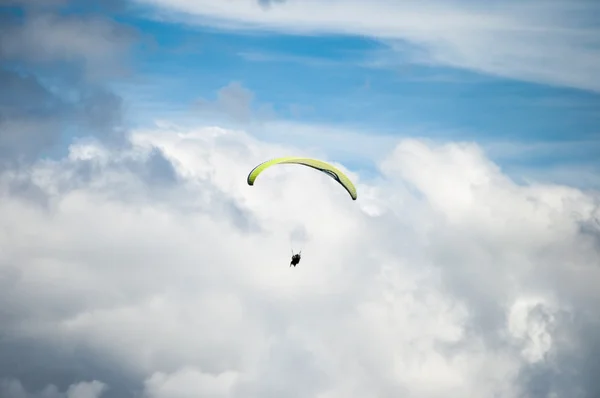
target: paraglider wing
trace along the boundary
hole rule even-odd
[[[296,157],[283,157],[281,158],[273,159],[260,164],[253,169],[248,176],[247,181],[249,185],[253,185],[258,175],[271,166],[279,164],[298,164],[310,167],[320,171],[330,176],[346,189],[347,192],[349,193],[353,200],[357,200],[357,194],[355,186],[346,175],[332,165],[322,161],[310,158]]]

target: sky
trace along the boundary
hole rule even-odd
[[[598,398],[600,392],[600,162],[600,2],[589,0],[472,1],[466,0],[387,1],[383,0],[0,0],[0,397],[5,398],[305,398],[403,397],[410,398]],[[252,167],[273,157],[298,155],[323,159],[342,169],[357,186],[356,202],[331,177],[302,166],[280,165],[268,170],[250,187],[245,180]],[[299,267],[289,267],[291,251],[303,250]]]

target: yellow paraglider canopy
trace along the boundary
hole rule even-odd
[[[320,171],[330,176],[346,189],[347,193],[348,192],[354,201],[357,199],[357,194],[355,186],[346,175],[332,165],[323,161],[309,158],[299,157],[283,157],[270,160],[260,164],[253,169],[248,176],[247,180],[248,184],[252,186],[259,174],[271,166],[279,164],[298,164],[310,167]]]

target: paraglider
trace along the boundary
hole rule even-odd
[[[353,200],[357,200],[357,192],[355,187],[351,180],[341,171],[332,165],[320,160],[302,157],[281,157],[264,162],[255,167],[249,174],[247,178],[248,185],[253,186],[257,178],[263,171],[272,166],[280,164],[297,164],[309,167],[325,173],[332,178],[344,188]],[[301,259],[301,251],[295,255],[292,249],[292,256],[290,264],[290,267],[298,265]]]
[[[292,264],[295,268],[296,267],[297,263],[298,265],[301,259],[301,251],[297,254],[293,254],[291,259],[290,266],[291,268]]]
[[[309,158],[299,157],[283,157],[267,161],[256,166],[250,173],[247,178],[248,185],[253,185],[258,175],[271,166],[279,164],[297,164],[307,166],[322,172],[330,176],[342,186],[346,190],[353,200],[357,200],[357,194],[355,186],[346,175],[332,165],[323,161]]]

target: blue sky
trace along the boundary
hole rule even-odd
[[[585,1],[530,2],[526,5],[511,1],[481,5],[466,1],[413,3],[351,0],[331,3],[283,1],[265,7],[252,0],[240,0],[229,5],[207,1],[138,0],[124,3],[125,7],[100,9],[106,19],[113,19],[133,29],[139,36],[127,50],[127,73],[110,78],[110,86],[123,98],[128,126],[151,126],[158,118],[186,124],[231,123],[265,138],[318,147],[345,162],[365,165],[388,149],[395,137],[417,136],[446,141],[475,141],[484,147],[492,158],[517,179],[530,177],[560,182],[572,177],[572,184],[600,186],[595,178],[576,178],[600,171],[600,83],[593,76],[600,71],[600,26],[591,16],[599,14],[596,3]],[[253,111],[243,121],[237,120],[217,101],[218,91],[233,83],[233,89],[225,92],[230,96],[247,95],[245,106]],[[96,4],[77,3],[63,12],[74,15],[85,13]],[[364,151],[364,141],[370,141],[371,151]],[[38,74],[42,79],[49,69],[40,69]],[[321,6],[318,17],[310,12]]]
[[[144,126],[161,117],[176,122],[201,123],[207,121],[208,114],[197,112],[196,103],[201,99],[215,101],[218,90],[235,81],[252,93],[252,107],[264,110],[263,124],[243,127],[260,134],[283,122],[306,127],[358,132],[372,136],[419,136],[442,140],[473,140],[484,146],[495,160],[518,179],[523,173],[539,178],[564,180],[564,172],[571,176],[579,166],[584,171],[598,170],[600,155],[600,93],[594,81],[586,87],[576,78],[564,85],[559,76],[544,82],[544,64],[534,65],[541,78],[486,70],[478,66],[463,67],[446,62],[420,61],[419,54],[426,50],[407,40],[390,40],[353,32],[315,31],[279,27],[271,29],[235,26],[237,15],[225,26],[210,19],[191,19],[193,15],[203,14],[202,8],[184,5],[182,11],[166,1],[159,7],[143,3],[123,19],[141,32],[144,38],[135,49],[132,67],[136,77],[118,86],[118,90],[129,102],[131,121]],[[586,70],[599,70],[596,62],[599,48],[588,48],[592,62]],[[360,146],[349,151],[356,157],[361,157]],[[550,27],[559,30],[563,21],[558,20]],[[579,77],[581,67],[567,72]],[[273,12],[256,6],[258,14]],[[282,140],[289,136],[282,132],[277,136]],[[323,146],[340,144],[337,139]]]
[[[232,81],[240,82],[253,92],[258,102],[271,104],[280,117],[302,122],[346,125],[394,135],[407,126],[429,128],[446,137],[477,139],[488,136],[504,139],[532,141],[587,139],[598,133],[600,95],[582,90],[527,82],[487,75],[471,71],[439,66],[428,66],[404,63],[387,67],[369,66],[370,57],[382,47],[377,42],[357,37],[327,36],[309,37],[285,35],[246,35],[200,28],[191,29],[180,25],[139,21],[137,26],[157,40],[160,47],[154,51],[140,51],[135,62],[157,100],[184,109],[200,97],[214,99],[218,90]]]

